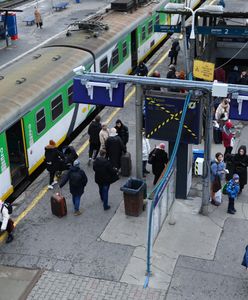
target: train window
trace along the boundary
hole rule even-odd
[[[63,103],[62,96],[60,95],[51,102],[52,119],[53,121],[61,115],[63,111]]]
[[[127,43],[125,40],[122,45],[123,53],[123,57],[124,59],[127,55]]]
[[[118,49],[115,49],[112,53],[112,63],[113,67],[119,63],[119,54]]]
[[[100,61],[100,72],[103,73],[108,73],[108,58],[106,57]]]
[[[160,23],[160,15],[158,15],[160,14],[156,15],[155,21],[155,25],[159,25]]]
[[[68,89],[68,105],[70,106],[74,103],[73,100],[73,86],[71,85]]]
[[[150,20],[148,24],[148,35],[150,35],[153,31],[153,20]]]
[[[36,113],[36,122],[37,132],[38,134],[42,132],[45,128],[46,127],[45,112],[44,108],[41,109],[41,110]]]
[[[145,24],[142,28],[141,37],[141,38],[143,42],[146,38],[146,29]]]

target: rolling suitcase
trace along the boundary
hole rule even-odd
[[[121,157],[121,175],[126,177],[130,176],[131,172],[132,165],[131,160],[131,154],[128,152],[124,153]]]
[[[213,137],[215,144],[221,144],[222,142],[222,131],[219,129],[221,128],[213,127]]]
[[[67,215],[67,210],[66,201],[64,197],[59,193],[56,193],[51,196],[51,206],[52,214],[54,214],[56,216],[61,218],[62,217],[66,215]]]

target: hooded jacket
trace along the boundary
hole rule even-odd
[[[234,199],[236,198],[238,194],[240,189],[239,184],[240,183],[236,183],[234,179],[232,179],[228,182],[227,186],[226,191],[229,197]]]
[[[228,129],[226,125],[224,125],[222,133],[222,139],[224,147],[226,148],[231,146],[231,141],[234,136],[234,135],[229,128]]]
[[[49,144],[45,148],[45,158],[46,166],[48,171],[54,171],[65,170],[64,157],[63,153],[58,150],[57,147]]]
[[[121,125],[121,127],[115,126],[115,128],[119,137],[120,137],[124,144],[125,146],[128,142],[129,138],[129,134],[128,127],[123,124],[121,120],[117,120],[116,123],[120,123]]]
[[[84,193],[84,189],[88,181],[87,177],[84,171],[78,166],[72,166],[69,170],[62,178],[60,183],[60,187],[63,187],[69,180],[70,193],[74,196],[80,196]],[[75,181],[75,179],[76,177],[77,181]]]
[[[106,154],[112,164],[115,168],[120,169],[121,163],[121,157],[122,153],[126,153],[126,148],[120,137],[116,135],[117,136],[111,136],[107,139],[105,144],[106,148]]]
[[[240,186],[242,189],[244,185],[247,184],[247,174],[248,160],[248,156],[246,153],[246,147],[247,146],[243,145],[239,147],[237,154],[234,155],[234,162],[233,160],[234,166],[234,173],[236,173],[239,175],[240,179]],[[240,155],[240,150],[243,149],[244,151],[244,155]]]
[[[115,169],[114,168],[108,159],[103,157],[98,157],[95,161],[93,165],[93,169],[95,172],[95,182],[100,185],[105,185],[113,183],[117,178],[118,180],[117,170]]]
[[[88,129],[89,138],[89,142],[92,144],[100,145],[100,141],[99,134],[102,128],[101,123],[96,121],[92,121]]]
[[[225,164],[222,160],[222,162],[217,162],[219,161],[215,160],[211,162],[211,182],[213,182],[215,178],[216,174],[217,175],[221,178],[219,179],[223,179],[224,176]]]

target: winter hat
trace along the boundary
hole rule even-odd
[[[76,167],[80,165],[80,164],[79,160],[75,160],[73,163],[73,166]]]
[[[110,131],[109,136],[112,137],[116,136],[117,134],[117,132],[115,128],[111,128]]]
[[[227,121],[225,124],[225,126],[229,129],[233,127],[233,125],[231,121]]]
[[[234,181],[235,180],[239,179],[239,175],[238,174],[234,174],[233,177]]]
[[[165,144],[164,143],[160,143],[159,148],[163,150],[165,149]]]

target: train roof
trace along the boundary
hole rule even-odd
[[[0,133],[13,124],[26,113],[34,108],[39,103],[60,86],[73,77],[73,68],[83,64],[92,63],[92,57],[87,53],[82,51],[66,48],[41,48],[25,56],[20,60],[0,71],[0,109],[1,113],[0,124]],[[132,13],[125,13],[112,10],[104,15],[101,21],[109,26],[109,30],[103,31],[97,38],[93,37],[89,37],[89,33],[82,31],[73,31],[70,37],[66,37],[64,33],[49,44],[53,44],[75,45],[87,48],[92,51],[98,56],[105,52],[128,32],[137,27],[137,25],[163,5],[165,1],[160,3],[150,2],[147,5],[140,7]]]

